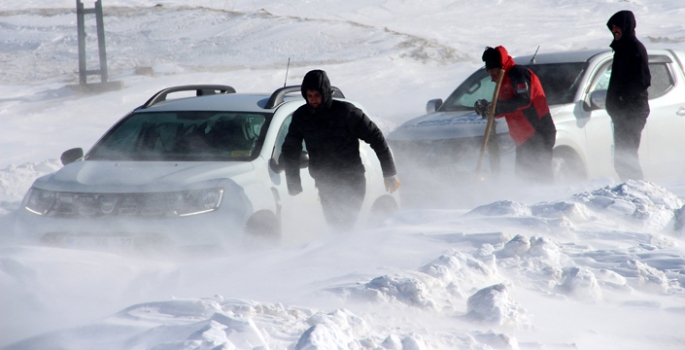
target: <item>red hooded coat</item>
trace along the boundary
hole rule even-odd
[[[499,51],[503,68],[505,73],[499,93],[495,118],[506,118],[510,134],[517,147],[521,145],[537,132],[544,134],[557,133],[553,122],[542,86],[537,76],[527,68],[517,65],[503,46],[494,48]]]

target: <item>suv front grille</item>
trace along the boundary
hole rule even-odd
[[[159,193],[141,194],[137,193],[121,194],[64,193],[59,193],[54,206],[47,216],[64,217],[111,217],[115,216],[126,217],[154,217],[175,216],[173,204],[175,200],[173,193]]]
[[[56,192],[33,188],[29,192],[24,204],[25,209],[37,215],[53,217],[77,217],[86,218],[109,217],[141,217],[145,218],[168,217],[183,217],[212,212],[219,208],[225,191],[221,188],[213,188],[157,193],[82,193]]]

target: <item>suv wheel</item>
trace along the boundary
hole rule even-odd
[[[274,239],[280,238],[280,225],[279,221],[274,214],[267,210],[263,210],[252,215],[246,224],[245,231],[246,234],[255,238]]]
[[[374,203],[371,209],[369,218],[368,227],[376,227],[399,211],[398,205],[394,198],[388,195],[384,195],[377,199]]]

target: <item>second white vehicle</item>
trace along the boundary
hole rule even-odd
[[[554,158],[556,182],[575,181],[602,176],[618,177],[613,168],[613,134],[611,120],[603,106],[610,75],[613,55],[610,50],[550,53],[515,58],[516,63],[530,69],[540,78],[557,130]],[[474,102],[479,99],[491,100],[495,86],[485,69],[481,68],[468,77],[446,100],[436,99],[428,102],[426,115],[408,121],[394,130],[387,138],[394,151],[400,173],[407,183],[420,178],[424,169],[429,169],[430,174],[440,173],[451,178],[462,176],[472,177],[477,163],[486,123],[474,110]],[[643,133],[639,154],[645,177],[650,180],[685,176],[685,85],[684,52],[668,50],[649,50],[649,65],[652,77],[652,83],[649,92],[650,115]],[[500,172],[505,175],[513,173],[513,158],[515,147],[509,135],[506,122],[499,118],[496,122],[496,135],[493,139],[499,149],[500,158],[492,157],[485,164],[485,172]]]

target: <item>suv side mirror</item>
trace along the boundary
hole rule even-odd
[[[283,171],[284,170],[284,166],[283,166],[281,161],[283,157],[279,157],[279,161],[277,162],[272,156],[269,161],[269,166],[273,172],[274,171],[275,173],[279,173]]]
[[[303,169],[308,167],[309,163],[309,159],[308,152],[303,151],[300,156],[300,168]]]
[[[591,111],[605,109],[606,107],[606,100],[607,90],[595,90],[590,95],[590,102],[589,107],[586,103],[584,107],[586,111]]]
[[[67,165],[76,161],[84,157],[84,152],[82,148],[73,148],[62,153],[60,159],[63,165]]]
[[[274,172],[279,173],[284,171],[284,166],[283,155],[281,154],[278,158],[278,162],[272,157],[269,161],[269,166]],[[308,167],[309,162],[309,158],[308,153],[303,151],[300,156],[300,168],[303,169]]]
[[[443,102],[443,100],[438,98],[439,99],[433,99],[428,101],[426,105],[426,111],[427,113],[431,113],[436,111],[442,106]]]

